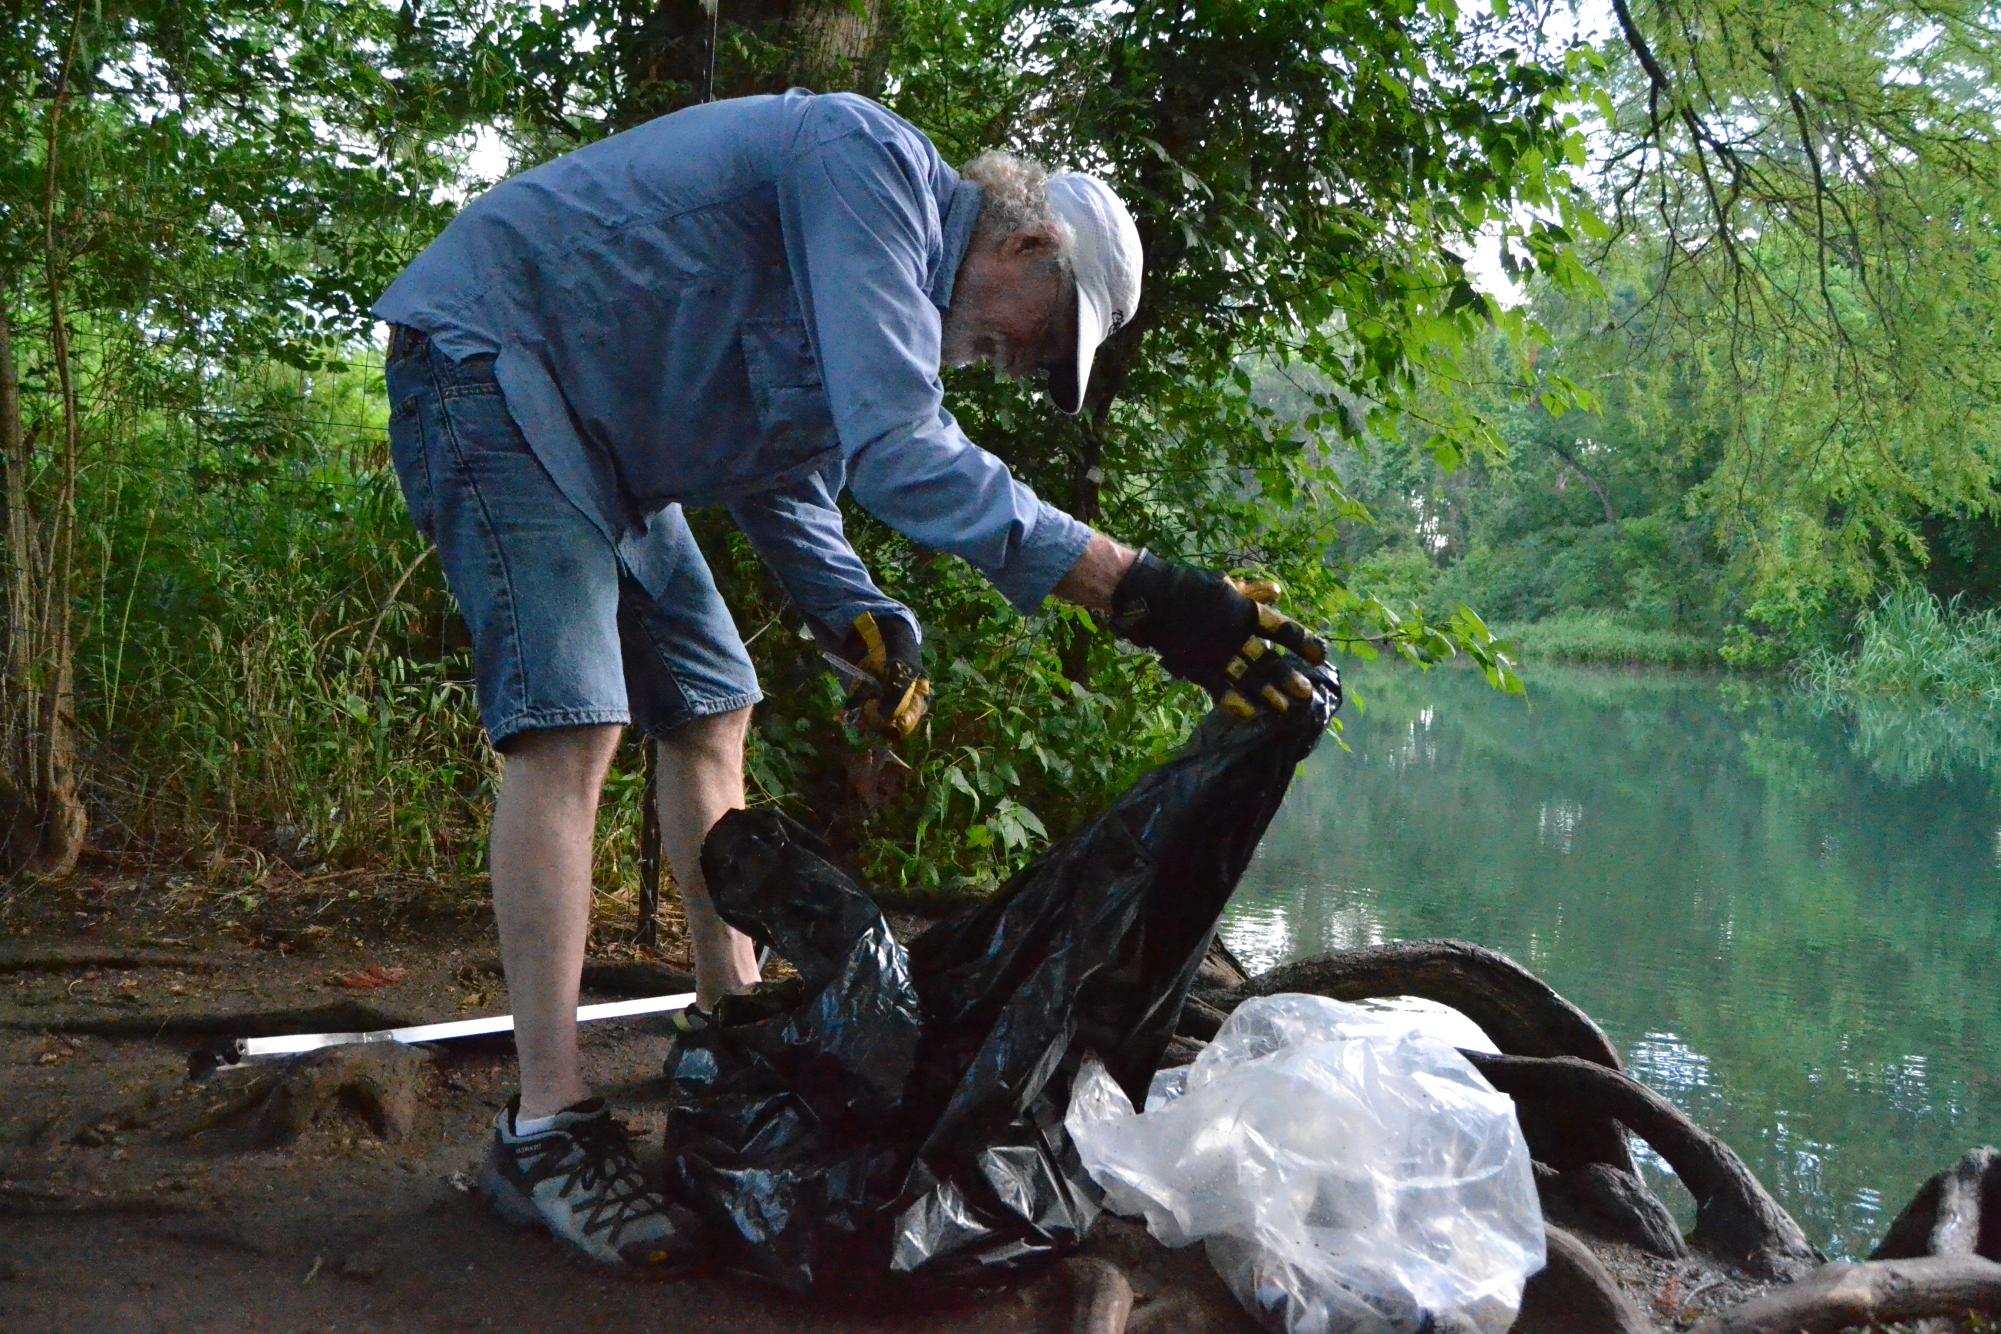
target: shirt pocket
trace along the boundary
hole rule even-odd
[[[836,436],[825,387],[802,320],[782,318],[754,318],[743,321],[742,348],[762,447],[745,460],[753,476],[769,480],[834,449]]]

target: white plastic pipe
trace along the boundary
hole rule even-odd
[[[337,1046],[389,1042],[412,1044],[513,1031],[514,1021],[510,1014],[363,1032],[336,1032],[239,1039],[232,1045],[238,1060],[283,1057]],[[579,1006],[577,1022],[678,1011],[692,1005],[697,997],[692,992]]]

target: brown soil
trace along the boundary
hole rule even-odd
[[[483,898],[406,880],[338,879],[250,891],[217,890],[191,880],[113,876],[29,889],[0,887],[0,1178],[0,1329],[394,1329],[667,1327],[682,1330],[1023,1330],[1065,1327],[1074,1294],[1060,1274],[927,1310],[831,1310],[725,1275],[643,1283],[576,1262],[544,1236],[507,1227],[467,1187],[494,1114],[514,1089],[511,1044],[490,1038],[443,1045],[410,1072],[414,1104],[392,1118],[351,1089],[330,1098],[287,1146],[257,1147],[273,1134],[267,1112],[203,1119],[249,1076],[242,1069],[191,1082],[190,1056],[230,1033],[390,1025],[503,1011]],[[589,1075],[657,1157],[664,1112],[660,1020],[588,1024],[582,1044]],[[644,955],[604,930],[592,955],[611,964],[652,966],[654,977],[595,971],[597,982],[629,994],[687,962],[676,937]],[[341,981],[395,980],[360,990]]]

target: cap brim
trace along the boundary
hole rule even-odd
[[[1109,319],[1081,284],[1074,284],[1077,295],[1077,342],[1074,359],[1064,358],[1051,366],[1048,387],[1049,397],[1059,412],[1072,416],[1080,411],[1093,364],[1096,349],[1106,335]]]

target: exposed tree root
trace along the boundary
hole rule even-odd
[[[1969,1151],[1956,1164],[1928,1180],[1892,1224],[1882,1242],[1869,1258],[1874,1261],[1930,1256],[1979,1256],[1991,1261],[2001,1261],[2001,1154],[1990,1146]]]
[[[422,1085],[433,1059],[428,1051],[397,1043],[326,1049],[290,1060],[231,1067],[202,1082],[174,1079],[159,1084],[134,1101],[62,1118],[43,1127],[33,1139],[95,1147],[115,1142],[123,1134],[140,1130],[162,1141],[183,1141],[228,1127],[246,1127],[248,1142],[259,1147],[287,1145],[330,1109],[356,1115],[383,1139],[394,1141],[410,1135],[423,1105]]]
[[[326,1049],[287,1062],[283,1075],[258,1102],[251,1125],[252,1142],[266,1147],[291,1143],[325,1113],[337,1108],[358,1116],[382,1139],[393,1142],[407,1138],[414,1131],[422,1105],[422,1085],[433,1061],[430,1052],[414,1047],[394,1043]]]
[[[1590,1331],[1594,1334],[1648,1334],[1654,1328],[1585,1243],[1560,1227],[1546,1227],[1547,1265],[1525,1285],[1520,1314],[1510,1334],[1557,1334],[1568,1331]]]
[[[123,970],[149,968],[195,971],[214,971],[225,966],[223,961],[208,955],[145,949],[117,949],[94,945],[80,946],[55,945],[28,950],[0,946],[0,974],[27,972],[58,972],[87,968]]]
[[[1623,1068],[1616,1049],[1592,1019],[1521,965],[1497,952],[1463,941],[1436,940],[1395,943],[1334,954],[1279,967],[1250,979],[1236,998],[1298,991],[1352,1001],[1399,995],[1416,996],[1450,1006],[1469,1017],[1505,1052],[1534,1057],[1573,1057],[1618,1071]],[[1587,1108],[1549,1099],[1521,1112],[1523,1130],[1534,1158],[1561,1172],[1597,1162],[1637,1177],[1637,1167],[1619,1127]]]
[[[6,1184],[0,1186],[0,1217],[114,1215],[152,1217],[162,1217],[189,1212],[190,1205],[161,1197],[156,1193],[105,1195],[90,1195]]]
[[[1537,1163],[1537,1190],[1547,1220],[1591,1236],[1630,1245],[1647,1254],[1669,1259],[1685,1258],[1689,1251],[1669,1210],[1638,1177],[1597,1162],[1559,1174]]]
[[[2001,1313],[2001,1264],[1975,1256],[1956,1255],[1827,1265],[1785,1286],[1776,1288],[1709,1319],[1697,1327],[1696,1334],[1828,1334],[1852,1326],[1868,1327],[1886,1322],[1960,1316],[1968,1312]]]
[[[581,988],[584,992],[619,997],[644,997],[690,991],[694,990],[694,977],[688,972],[645,960],[587,959],[582,967]],[[498,978],[503,976],[502,964],[496,956],[481,959],[469,966],[480,974]]]
[[[1208,993],[1219,992],[1227,994],[1239,990],[1249,981],[1251,973],[1219,937],[1215,937],[1200,964],[1192,985],[1192,991],[1208,998]]]
[[[1191,994],[1185,1001],[1176,1030],[1176,1035],[1206,1042],[1213,1039],[1228,1016],[1228,1010],[1217,1006],[1198,996]]]
[[[1558,1100],[1615,1120],[1637,1134],[1664,1157],[1697,1201],[1697,1222],[1689,1240],[1715,1257],[1765,1276],[1788,1277],[1825,1258],[1808,1242],[1803,1232],[1727,1145],[1701,1129],[1664,1098],[1621,1072],[1572,1057],[1539,1058],[1470,1052],[1464,1053],[1491,1083],[1518,1100]]]
[[[580,984],[585,992],[622,997],[643,997],[693,991],[696,985],[691,973],[647,962],[603,961],[586,961]]]
[[[1092,1231],[1085,1254],[1110,1262],[1124,1275],[1135,1293],[1133,1308],[1125,1328],[1129,1334],[1238,1334],[1258,1328],[1255,1321],[1244,1311],[1210,1263],[1202,1246],[1169,1249],[1155,1242],[1140,1223],[1114,1215],[1102,1217]]]
[[[1618,1070],[1624,1068],[1615,1047],[1592,1019],[1520,964],[1495,951],[1461,940],[1396,942],[1284,965],[1255,976],[1241,990],[1245,996],[1301,991],[1347,1001],[1408,994],[1443,1003],[1467,1015],[1505,1052],[1529,1056],[1573,1056]]]
[[[1206,1045],[1206,1041],[1178,1034],[1171,1038],[1163,1053],[1160,1063],[1161,1068],[1170,1068],[1192,1064]]]
[[[1923,1184],[1867,1263],[1829,1265],[1732,1150],[1659,1095],[1628,1076],[1597,1024],[1528,972],[1499,954],[1460,941],[1407,942],[1343,953],[1273,969],[1235,988],[1197,988],[1167,1062],[1191,1061],[1234,1005],[1251,996],[1297,991],[1351,1001],[1404,994],[1443,1003],[1469,1016],[1508,1054],[1463,1053],[1496,1088],[1514,1097],[1538,1170],[1538,1185],[1547,1217],[1669,1259],[1687,1254],[1670,1218],[1633,1171],[1623,1134],[1633,1132],[1660,1153],[1697,1200],[1697,1223],[1688,1240],[1713,1259],[1783,1284],[1703,1321],[1696,1334],[1815,1334],[1883,1323],[2001,1313],[2001,1151],[1978,1148]],[[1597,1334],[1640,1334],[1655,1327],[1581,1238],[1549,1225],[1549,1266],[1528,1282],[1516,1332],[1590,1330]]]
[[[1134,1303],[1133,1287],[1125,1274],[1116,1264],[1094,1257],[1074,1257],[1062,1262],[1061,1269],[1070,1289],[1071,1304],[1068,1328],[1072,1334],[1124,1334]]]

